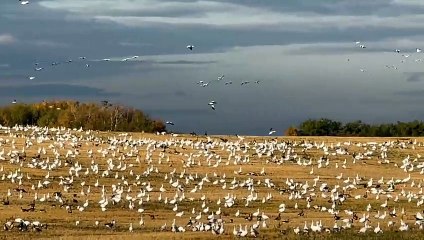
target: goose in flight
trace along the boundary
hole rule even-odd
[[[214,110],[217,110],[215,108],[215,104],[217,104],[216,101],[211,101],[207,104]]]
[[[269,133],[269,135],[271,135],[277,132],[272,128],[270,128]]]
[[[251,82],[247,81],[245,81],[241,83],[241,85],[245,85]]]
[[[30,3],[29,1],[25,1],[19,0],[21,5],[26,5]]]
[[[397,53],[400,53],[400,50],[399,49],[395,49],[396,54]]]
[[[223,75],[218,77],[218,81],[220,81],[225,78],[223,77],[226,75]]]
[[[35,68],[35,71],[40,71],[44,69],[43,67],[39,67]]]
[[[366,47],[363,43],[362,45],[360,41],[356,41],[355,44],[359,46],[361,48],[366,48]]]
[[[87,58],[83,56],[82,56],[80,57],[79,58],[79,59],[84,60]]]
[[[16,104],[17,103],[16,99],[12,101],[12,104]]]
[[[186,48],[190,50],[193,50],[194,46],[192,45],[188,45]]]
[[[174,123],[170,121],[166,121],[166,124],[170,125],[174,125]]]
[[[104,59],[101,60],[103,61],[108,61],[112,60],[108,58],[104,58]]]
[[[255,81],[256,84],[259,84],[260,82],[260,80]]]
[[[30,80],[34,80],[36,78],[34,76],[30,76],[29,79]]]
[[[416,48],[416,52],[419,53],[423,52],[422,51],[422,49],[418,48]]]
[[[230,82],[225,82],[225,86],[226,85],[232,84],[232,81],[228,81]]]

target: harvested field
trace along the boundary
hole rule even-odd
[[[2,128],[0,135],[0,203],[1,223],[4,228],[0,233],[0,238],[36,239],[75,239],[79,238],[100,239],[123,239],[147,237],[154,239],[260,238],[265,239],[375,239],[423,239],[423,208],[424,138],[369,138],[289,137],[285,138],[224,136],[161,135],[132,133],[103,133],[62,129],[33,128]]]

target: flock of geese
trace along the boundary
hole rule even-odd
[[[349,141],[329,143],[323,142],[266,138],[181,136],[176,134],[134,135],[123,133],[113,133],[103,134],[88,130],[59,128],[43,128],[32,126],[16,126],[12,128],[2,127],[0,139],[0,196],[4,202],[0,209],[4,231],[35,232],[70,230],[75,231],[94,228],[107,231],[150,232],[172,232],[176,234],[189,234],[194,231],[199,234],[230,235],[237,237],[256,237],[276,231],[280,234],[298,234],[351,232],[380,234],[387,231],[422,231],[424,227],[423,209],[424,205],[423,183],[424,160],[419,153],[424,149],[424,143],[416,141],[354,142]],[[224,74],[211,81],[200,81],[195,83],[201,87],[209,87],[214,82],[232,85],[233,81],[227,81]],[[63,217],[59,220],[51,218],[52,214],[36,216],[35,212],[50,212]],[[82,56],[77,61],[82,62],[86,68],[90,68],[90,60]],[[212,111],[216,111],[217,100],[210,100],[207,104]],[[46,67],[35,62],[34,72],[44,71]],[[140,57],[133,56],[122,58],[123,63]],[[366,49],[367,45],[356,41],[357,48]],[[194,45],[186,45],[187,51],[194,51]],[[270,127],[268,135],[276,134],[276,130]],[[52,62],[51,67],[57,67],[62,62]],[[249,85],[251,81],[242,81],[240,86]],[[402,53],[403,63],[410,55]],[[19,0],[20,4],[27,5],[29,1]],[[394,53],[400,54],[401,50],[395,48]],[[174,125],[173,121],[167,121],[166,125]],[[99,60],[109,62],[110,57]],[[422,53],[421,49],[417,48],[415,53]],[[74,60],[70,59],[66,63],[71,64]],[[30,81],[37,76],[29,76]]]
[[[201,80],[195,83],[202,87],[206,87],[210,86],[214,82],[220,83],[225,77],[225,75],[219,75],[216,79],[208,81]],[[88,60],[86,56],[82,56],[77,59],[81,61],[86,68],[90,68],[90,62],[97,61],[104,61],[106,62],[111,61],[111,58],[105,58],[98,60]],[[394,52],[398,54],[402,54],[402,58],[401,63],[403,63],[413,54],[403,54],[402,50],[395,48]],[[209,108],[214,111],[217,110],[217,100],[211,100],[208,104]],[[360,41],[356,41],[355,46],[361,49],[369,49],[369,47],[364,43]],[[74,61],[71,59],[61,62],[52,62],[51,65],[53,67],[57,66],[63,63],[73,63]],[[45,70],[46,66],[42,67],[39,63],[35,63],[34,70],[37,72]],[[138,59],[140,57],[136,55],[135,56],[127,57],[121,59],[122,62],[126,62],[132,60]],[[195,46],[189,43],[186,47],[187,51],[191,52],[195,50]],[[26,5],[30,3],[30,1],[17,0],[21,5]],[[240,85],[243,86],[251,84],[251,81],[241,81]],[[394,69],[398,69],[398,66],[392,65],[393,66],[386,65],[387,68]],[[422,48],[416,48],[415,50],[417,54],[422,53]],[[232,85],[234,81],[225,81],[224,85]],[[31,75],[27,78],[34,81],[37,76]],[[167,124],[172,125],[176,125],[171,121],[167,121]],[[367,72],[366,68],[361,68],[360,71],[363,72]],[[420,62],[423,60],[417,57],[416,62]],[[257,80],[253,83],[258,84],[262,81]],[[11,103],[17,103],[16,99]],[[347,60],[350,61],[350,59]]]
[[[85,68],[90,68],[90,62],[96,61],[107,62],[111,61],[111,58],[105,58],[98,60],[94,60],[88,59],[84,56],[80,56],[77,61],[84,64]],[[216,80],[206,81],[199,81],[195,83],[202,87],[207,87],[214,82],[220,82],[224,79],[225,75],[220,75]],[[61,62],[55,61],[51,63],[51,67],[56,67],[62,64],[68,64],[75,63],[74,59],[70,59]],[[45,71],[47,66],[41,66],[40,62],[36,62],[34,69],[35,72]],[[135,56],[122,58],[120,62],[126,62],[132,60],[138,59],[140,57],[136,55]],[[207,104],[212,110],[216,110],[216,101],[212,100]],[[193,51],[195,46],[190,44],[186,46],[186,50]],[[250,84],[250,81],[241,81],[240,85],[243,86]],[[34,74],[27,77],[30,80],[34,80],[37,78]],[[22,5],[26,5],[30,3],[29,1],[25,1],[19,0]],[[234,81],[227,81],[223,84],[228,85],[232,85]],[[11,102],[14,104],[18,103],[17,102],[16,98]],[[253,83],[258,84],[262,81],[257,80]],[[167,124],[174,125],[174,123],[171,124],[171,121],[167,121]]]
[[[398,49],[394,49],[393,52],[397,54],[401,54],[402,60],[401,58],[400,63],[406,63],[406,60],[412,55],[411,53],[409,54],[402,53],[402,50]],[[356,41],[355,44],[358,47],[364,49],[368,48],[367,47],[365,44],[359,41]],[[399,68],[398,66],[394,65],[385,65],[386,68],[391,69],[398,70]],[[415,54],[422,54],[422,49],[420,48],[415,48]],[[423,58],[416,58],[414,61],[418,63],[423,61]],[[362,68],[359,70],[362,72],[367,72],[367,70]],[[349,62],[350,61],[350,57],[346,60]]]
[[[348,231],[381,233],[387,231],[422,231],[424,224],[423,212],[424,202],[423,186],[424,160],[419,153],[424,149],[424,143],[415,141],[358,142],[336,142],[294,141],[270,138],[255,139],[238,136],[221,137],[197,136],[184,136],[162,133],[134,136],[127,133],[104,134],[82,129],[46,128],[27,126],[17,126],[12,128],[2,127],[0,138],[0,196],[4,201],[0,209],[5,231],[54,231],[59,229],[80,230],[93,227],[107,231],[197,233],[254,237],[273,231],[283,234],[331,233]],[[35,218],[35,212],[48,212],[51,214]],[[58,220],[49,218],[52,214],[63,216]]]

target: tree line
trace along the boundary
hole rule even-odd
[[[303,122],[297,127],[291,127],[285,131],[285,135],[292,136],[345,136],[368,137],[413,137],[424,136],[424,122],[418,120],[410,122],[402,122],[378,124],[368,124],[361,121],[356,121],[345,123],[324,118],[319,119],[310,119]]]
[[[42,127],[56,127],[79,128],[103,131],[143,132],[160,132],[166,130],[166,126],[162,121],[152,119],[140,110],[118,105],[113,105],[106,101],[99,103],[81,103],[77,101],[52,101],[48,102],[44,101],[43,102],[30,104],[20,103],[14,104],[0,108],[0,124],[4,126],[27,125],[36,125]]]

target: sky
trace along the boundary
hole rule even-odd
[[[44,100],[74,99],[82,101],[95,101],[108,100],[113,103],[138,108],[155,118],[174,122],[175,126],[168,126],[169,131],[218,134],[267,135],[271,127],[281,136],[285,129],[310,118],[328,118],[344,122],[358,120],[373,123],[420,120],[424,119],[424,52],[417,53],[416,48],[424,48],[424,0],[269,0],[95,0],[31,0],[29,5],[21,5],[18,0],[0,1],[0,105],[8,105],[15,99],[19,102],[36,102]],[[217,102],[213,111],[207,104],[212,100]],[[205,87],[198,85],[199,80],[210,84]],[[187,50],[186,45],[194,45],[193,51]],[[221,74],[225,76],[223,80],[216,81]],[[35,71],[35,67],[43,67],[42,71]],[[126,61],[121,59],[140,56]],[[250,83],[241,85],[245,80]]]

